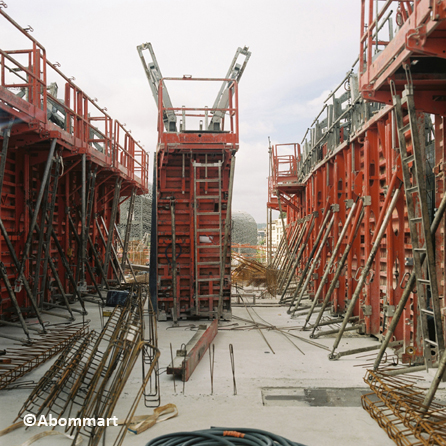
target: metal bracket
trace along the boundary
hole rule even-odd
[[[384,306],[384,313],[389,317],[393,317],[395,312],[395,305],[386,305],[388,306]]]
[[[352,208],[353,204],[354,204],[354,200],[352,199],[348,199],[344,200],[345,202],[345,208],[348,209]]]
[[[413,258],[411,257],[406,257],[405,260],[405,266],[413,266],[414,264]]]
[[[362,197],[363,201],[363,206],[371,206],[371,196],[366,196]]]
[[[340,208],[339,204],[334,204],[331,206],[332,210],[333,213],[338,212],[339,212]]]
[[[362,305],[361,308],[363,312],[364,316],[371,316],[372,314],[372,306],[370,305]]]
[[[17,293],[18,293],[22,290],[23,282],[21,279],[17,279],[15,282],[14,292]]]

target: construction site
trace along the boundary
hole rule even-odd
[[[128,43],[146,88],[130,101],[147,103],[158,140],[142,142],[130,131],[133,108],[124,124],[61,68],[32,27],[19,22],[20,10],[0,2],[0,42],[0,445],[198,445],[391,446],[446,445],[446,214],[446,0],[357,0],[357,17],[347,25],[356,31],[356,57],[320,102],[315,116],[303,112],[307,128],[291,143],[282,127],[270,137],[267,127],[249,125],[243,118],[243,89],[255,55],[255,45],[235,47],[235,55],[216,52],[230,67],[217,78],[162,72],[156,42]],[[243,154],[245,132],[263,133],[265,164],[259,184],[251,184],[259,154]],[[260,204],[266,226],[249,212],[258,206],[257,189],[267,191]],[[118,98],[118,113],[125,101],[125,84],[109,96]],[[236,181],[255,191],[240,198]],[[193,51],[185,36],[180,52]],[[233,204],[251,203],[252,207],[237,210]],[[236,161],[245,163],[244,170],[236,170]],[[97,51],[96,42],[82,51]],[[200,103],[203,91],[210,102]],[[106,68],[99,62],[94,73]]]

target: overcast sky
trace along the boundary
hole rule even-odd
[[[140,43],[151,42],[164,76],[171,77],[190,74],[196,77],[224,77],[237,47],[249,46],[252,55],[241,81],[239,91],[240,113],[240,149],[237,156],[233,209],[247,211],[260,223],[266,221],[268,161],[268,137],[275,143],[301,142],[306,130],[320,110],[328,93],[339,84],[356,59],[359,47],[360,0],[229,0],[220,2],[205,0],[7,0],[6,13],[23,27],[30,25],[34,28],[33,36],[46,48],[48,59],[52,62],[58,61],[64,74],[76,77],[75,83],[107,110],[110,115],[127,126],[150,154],[151,164],[157,141],[156,121],[157,109],[136,50]],[[11,27],[2,22],[0,29],[0,47],[7,50],[15,45]],[[211,106],[215,96],[210,97],[208,103],[196,104],[192,96],[190,103],[180,104],[171,91],[173,105]]]

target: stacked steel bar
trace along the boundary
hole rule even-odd
[[[400,445],[446,445],[446,439],[446,405],[433,402],[428,411],[423,411],[423,405],[425,390],[414,385],[415,380],[407,377],[388,376],[385,372],[376,372],[368,371],[364,380],[371,388],[373,392],[361,396],[363,406],[369,413],[388,434],[390,438]]]
[[[24,417],[28,412],[38,417],[42,415],[67,418],[74,416],[78,418],[110,418],[138,357],[142,352],[143,382],[134,404],[133,413],[142,396],[146,395],[145,402],[147,406],[159,405],[159,393],[157,365],[159,354],[157,347],[157,341],[154,312],[150,313],[149,327],[150,333],[148,342],[144,338],[144,325],[143,314],[148,296],[147,286],[135,285],[129,291],[128,297],[124,305],[116,306],[100,334],[93,331],[85,338],[74,340],[63,352],[35,387],[19,412],[18,418]],[[106,426],[76,426],[66,427],[74,437],[73,444],[76,444],[79,435],[87,437],[90,445],[98,445]],[[125,432],[120,432],[121,443]]]
[[[277,295],[277,270],[251,259],[233,252],[231,257],[239,263],[233,270],[231,275],[233,285],[237,286],[264,286],[272,297]]]
[[[29,340],[31,327],[26,322],[27,316],[36,316],[44,333],[43,315],[47,314],[72,320],[76,312],[86,313],[83,302],[87,293],[93,291],[99,295],[122,276],[117,266],[119,262],[114,251],[115,226],[119,213],[119,206],[126,196],[148,193],[148,155],[135,141],[119,122],[114,120],[75,84],[47,59],[45,48],[8,16],[0,6],[0,19],[5,27],[10,26],[10,37],[25,35],[29,47],[9,50],[0,49],[0,140],[1,147],[0,170],[0,240],[3,247],[0,268],[0,325],[14,325],[22,328]],[[75,300],[81,301],[81,309],[72,307]],[[0,336],[9,336],[0,330]]]
[[[16,380],[42,364],[66,348],[73,342],[87,335],[89,330],[88,326],[83,324],[71,324],[49,329],[47,333],[39,335],[36,339],[36,344],[15,348],[8,348],[2,358],[4,363],[0,371],[0,390],[10,385]]]

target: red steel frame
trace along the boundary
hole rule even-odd
[[[446,57],[446,1],[419,0],[414,2],[414,9],[408,1],[385,2],[384,7],[378,14],[379,20],[383,20],[396,3],[400,28],[391,41],[377,38],[374,10],[377,2],[371,0],[362,0],[360,50],[359,67],[363,67],[359,74],[359,88],[364,99],[389,105],[380,107],[345,139],[342,129],[338,134],[334,150],[330,152],[326,143],[321,145],[318,160],[296,179],[290,167],[296,165],[301,173],[309,156],[301,164],[298,154],[291,154],[287,162],[275,146],[272,153],[272,174],[269,180],[268,206],[278,210],[278,203],[273,201],[277,190],[290,223],[324,207],[326,203],[339,205],[339,212],[335,213],[335,223],[312,283],[313,293],[319,287],[324,268],[346,218],[352,200],[363,199],[365,215],[337,287],[331,297],[332,312],[339,314],[344,311],[356,287],[356,280],[370,253],[375,234],[389,203],[390,193],[402,183],[401,164],[397,148],[397,139],[393,122],[393,108],[389,81],[393,81],[399,95],[410,78],[413,82],[415,103],[422,127],[424,123],[424,113],[434,114],[433,121],[435,144],[435,159],[433,169],[435,176],[434,202],[437,208],[445,192],[445,148],[446,82],[443,70],[438,70]],[[408,260],[413,256],[404,193],[400,195],[374,262],[374,266],[354,312],[360,318],[365,333],[379,337],[383,336],[392,318],[393,311],[402,296],[404,286],[413,268]],[[418,311],[416,294],[412,293],[394,334],[395,340],[403,340],[402,360],[423,362],[422,343],[417,329]],[[435,237],[436,257],[440,296],[443,300],[443,317],[446,313],[444,305],[445,257],[445,217]],[[320,211],[302,262],[306,262],[323,219]],[[330,274],[324,288],[326,293],[334,274]],[[350,230],[340,250],[339,258],[344,250]],[[376,47],[379,52],[371,54]]]
[[[339,205],[339,212],[335,212],[335,221],[327,243],[322,252],[321,262],[315,270],[315,279],[311,283],[310,292],[315,293],[318,287],[326,265],[347,217],[351,203],[360,197],[366,197],[364,209],[365,215],[358,234],[354,242],[338,286],[331,297],[331,308],[333,313],[342,314],[352,297],[359,274],[358,269],[364,266],[370,253],[377,220],[387,207],[385,198],[400,180],[400,171],[395,152],[391,144],[391,118],[390,107],[385,107],[347,142],[341,143],[336,151],[328,160],[319,163],[302,185],[296,181],[294,188],[290,187],[286,172],[278,174],[279,181],[274,184],[278,189],[287,211],[287,221],[292,222],[318,210],[315,229],[311,235],[303,257],[303,265],[307,262],[324,217],[321,210],[333,205]],[[374,269],[366,286],[354,314],[359,316],[364,325],[365,333],[380,337],[390,322],[386,310],[396,305],[403,291],[400,285],[403,275],[412,269],[405,265],[405,257],[411,257],[410,233],[407,226],[404,195],[399,200],[379,250]],[[395,334],[397,340],[404,339],[407,346],[417,346],[416,354],[421,355],[422,350],[416,338],[416,298],[414,294],[410,303],[407,307],[404,320],[408,322],[399,325]],[[352,230],[348,230],[338,255],[341,257]],[[323,295],[327,292],[334,274],[329,274]]]
[[[31,213],[40,185],[51,142],[56,141],[56,155],[63,159],[63,170],[59,179],[53,221],[53,228],[70,264],[74,276],[78,276],[76,261],[79,248],[76,244],[74,233],[70,230],[69,215],[73,220],[79,237],[82,233],[80,216],[82,201],[82,159],[85,154],[87,172],[96,173],[94,191],[87,188],[86,193],[92,200],[92,213],[87,232],[104,260],[105,248],[95,223],[96,216],[100,227],[103,218],[108,230],[114,223],[110,221],[116,178],[121,180],[120,197],[129,196],[134,189],[137,194],[148,193],[148,155],[119,122],[115,121],[75,84],[47,59],[45,49],[0,8],[0,14],[5,26],[11,25],[11,32],[20,33],[28,37],[29,49],[9,50],[0,50],[0,130],[12,123],[11,132],[8,143],[6,164],[1,199],[0,214],[19,260],[29,232]],[[4,238],[0,235],[1,261],[5,266],[10,281],[13,285],[17,278],[11,255],[8,251]],[[52,240],[50,250],[66,292],[73,293],[59,255]],[[38,236],[34,233],[31,251],[25,266],[25,276],[32,285],[36,280],[36,267],[33,254]],[[11,301],[2,281],[0,315],[4,319],[17,317],[11,310]],[[51,85],[47,79],[55,77],[64,84],[64,94],[62,99],[50,94]],[[25,316],[33,314],[28,298],[23,289],[15,294]],[[87,256],[97,281],[102,281],[91,253],[92,248],[87,242]],[[51,117],[56,109],[60,120],[57,125]],[[45,300],[51,299],[51,289],[46,289]],[[87,271],[86,279],[89,286],[93,283]],[[0,131],[0,146],[6,136]],[[112,277],[113,271],[110,265],[107,277]],[[16,94],[20,88],[25,94],[21,96]],[[41,216],[37,221],[40,226],[44,223]],[[48,275],[52,281],[52,273],[48,269]],[[24,55],[28,63],[23,64]],[[13,72],[21,74],[14,77]]]
[[[160,81],[158,108],[159,112],[158,125],[159,138],[156,156],[157,170],[156,189],[157,211],[157,302],[160,315],[173,318],[194,316],[214,318],[216,316],[220,292],[222,296],[222,316],[230,313],[230,233],[227,239],[226,254],[224,265],[223,289],[220,288],[220,259],[215,253],[205,249],[196,249],[197,242],[194,238],[194,203],[195,199],[193,162],[206,163],[214,163],[221,162],[221,195],[220,199],[212,198],[201,202],[197,211],[216,212],[206,217],[208,226],[216,228],[220,225],[224,228],[230,203],[230,180],[231,164],[239,145],[238,126],[238,107],[237,82],[230,79],[217,79],[185,77],[181,78],[165,78]],[[163,86],[166,81],[180,82],[206,82],[213,81],[229,83],[229,107],[224,109],[201,108],[164,108],[163,103]],[[167,111],[172,111],[183,120],[192,119],[204,121],[218,112],[224,115],[221,131],[196,129],[173,132],[165,131],[163,119]],[[175,201],[176,261],[176,275],[177,279],[176,296],[173,295],[172,236],[172,222],[170,206],[171,201]],[[200,182],[196,195],[218,195],[218,187],[215,182]],[[208,178],[217,178],[217,167],[208,167]],[[200,282],[197,290],[195,264],[201,265],[197,276]],[[206,282],[206,277],[215,277],[214,281]],[[221,209],[219,214],[217,206],[221,199]],[[215,243],[225,244],[223,238]],[[204,178],[203,167],[199,178]],[[178,313],[174,316],[174,303]]]
[[[375,8],[377,3],[372,0],[361,0],[361,30],[359,59],[360,65],[363,69],[360,73],[360,89],[365,99],[392,104],[389,81],[393,80],[399,93],[407,82],[404,66],[410,66],[415,87],[414,97],[417,108],[425,112],[444,116],[446,112],[446,103],[444,99],[444,93],[446,81],[443,76],[444,64],[441,60],[446,58],[446,0],[415,0],[415,2],[387,0],[379,12],[377,22]],[[376,33],[377,26],[396,6],[397,21],[402,25],[391,41],[387,37],[383,39],[379,38],[380,33]],[[377,48],[378,54],[372,54]]]

